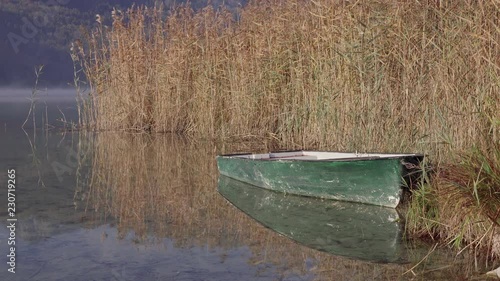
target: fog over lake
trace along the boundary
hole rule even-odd
[[[57,88],[55,89],[41,89],[36,92],[35,103],[35,114],[37,126],[42,125],[42,120],[48,119],[48,123],[54,126],[63,126],[59,120],[64,118],[68,121],[77,122],[76,99],[76,90],[69,88],[65,89]],[[19,128],[24,122],[29,112],[31,103],[32,89],[26,88],[0,88],[0,127],[5,128]],[[32,115],[26,125],[26,128],[32,128]]]

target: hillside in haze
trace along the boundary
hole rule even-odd
[[[41,79],[43,85],[65,86],[73,81],[73,65],[70,58],[69,51],[71,42],[78,37],[82,28],[92,27],[95,23],[95,15],[99,14],[108,18],[113,7],[120,9],[125,9],[133,5],[151,5],[155,3],[162,3],[169,8],[174,3],[185,2],[170,0],[162,1],[144,0],[140,1],[122,0],[88,0],[84,1],[70,0],[0,0],[0,86],[32,86],[35,79],[34,68],[38,65],[44,65],[44,70]],[[204,7],[208,1],[202,0],[200,1],[190,1],[195,9]],[[214,6],[222,5],[223,1],[210,1]],[[239,5],[239,1],[225,1],[232,3],[233,6]]]

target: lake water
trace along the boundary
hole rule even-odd
[[[59,130],[63,114],[67,121],[77,119],[72,90],[55,90],[47,92],[37,103],[37,127],[42,127],[42,117],[57,128],[50,130],[34,130],[28,121],[26,132],[20,129],[29,108],[29,90],[2,89],[0,95],[0,193],[3,204],[0,208],[0,280],[406,280],[479,280],[483,278],[475,269],[486,270],[480,263],[477,268],[471,256],[456,256],[445,250],[436,249],[420,264],[432,248],[428,245],[405,243],[401,226],[397,221],[398,214],[390,210],[356,209],[348,204],[286,196],[219,181],[215,160],[218,153],[267,149],[258,144],[220,144],[186,139],[173,135],[159,135],[112,133],[86,134]],[[15,231],[11,232],[7,202],[8,169],[15,169],[16,180],[15,201]],[[8,272],[9,238],[15,233],[15,274]],[[342,229],[350,227],[352,235]]]

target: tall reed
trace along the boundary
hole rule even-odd
[[[486,147],[499,141],[500,119],[499,101],[500,83],[500,18],[498,1],[477,2],[429,1],[359,1],[349,4],[327,0],[323,1],[253,1],[238,12],[237,19],[226,10],[208,7],[196,13],[186,5],[167,12],[160,7],[148,8],[144,7],[132,8],[125,12],[113,11],[111,27],[100,23],[88,36],[82,54],[85,72],[91,86],[91,119],[84,119],[84,125],[97,130],[144,130],[158,132],[176,132],[212,138],[249,137],[272,137],[288,145],[348,150],[405,151],[428,151],[441,154],[475,145]]]
[[[223,140],[255,138],[274,141],[282,148],[309,148],[360,151],[416,151],[428,154],[442,171],[453,171],[453,163],[474,146],[486,156],[496,152],[500,143],[500,1],[336,1],[269,0],[251,2],[235,15],[224,9],[205,8],[197,12],[185,5],[166,12],[160,7],[135,7],[124,12],[113,10],[111,26],[107,26],[100,19],[96,28],[88,34],[75,56],[81,64],[91,87],[90,95],[86,102],[81,126],[91,130],[174,132],[192,136]],[[428,236],[438,231],[438,226],[422,223],[422,217],[428,222],[437,216],[444,218],[456,211],[452,208],[444,209],[457,198],[444,196],[434,181],[432,186],[419,190],[423,205],[413,205],[415,234],[427,229]],[[482,211],[474,220],[467,222],[454,220],[455,225],[476,228],[472,233],[480,233],[483,228],[476,220],[489,220]],[[467,200],[455,183],[448,186]],[[448,227],[446,236],[453,236],[457,227]],[[478,242],[475,235],[469,235],[467,243]],[[492,194],[499,192],[498,185],[490,189]],[[474,191],[474,185],[467,184],[467,188]],[[469,175],[470,184],[475,176]]]

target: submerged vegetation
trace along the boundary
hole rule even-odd
[[[196,12],[185,5],[166,12],[161,8],[136,7],[124,12],[114,10],[112,26],[99,25],[87,35],[82,44],[75,44],[73,59],[81,66],[90,84],[90,96],[81,102],[81,127],[90,130],[173,132],[216,140],[259,139],[273,140],[282,148],[310,148],[336,150],[422,152],[428,154],[436,168],[430,183],[415,191],[408,216],[408,231],[416,235],[442,239],[462,249],[486,249],[489,256],[500,256],[499,198],[500,188],[500,1],[337,1],[269,1],[253,1],[234,14],[224,9],[208,7]]]

